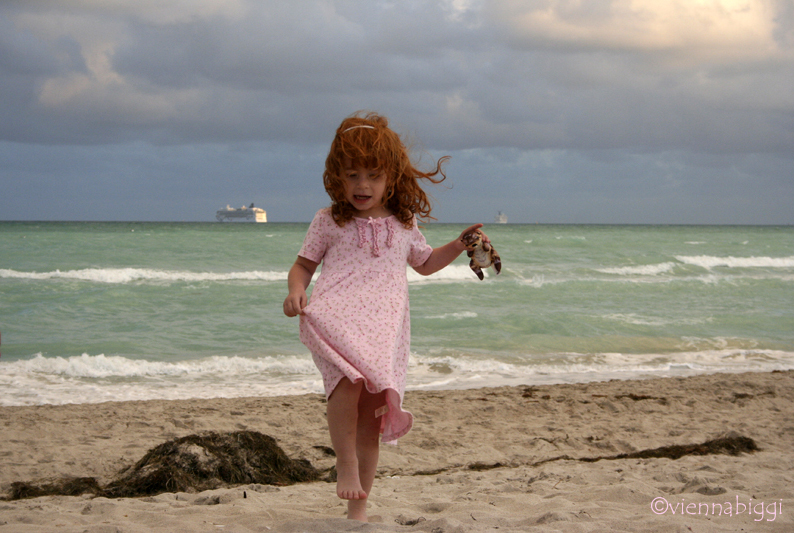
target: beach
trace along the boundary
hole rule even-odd
[[[425,531],[429,532],[510,531],[791,531],[794,526],[794,372],[722,373],[689,377],[458,390],[409,391],[405,405],[415,416],[414,429],[395,446],[383,444],[379,469],[369,504],[370,524],[344,520],[345,504],[335,496],[334,485],[320,480],[283,486],[247,484],[199,492],[170,492],[137,498],[108,498],[89,494],[0,501],[0,532],[177,532],[238,532]],[[306,459],[317,469],[332,467],[323,396],[310,394],[295,396],[142,401],[1,407],[0,418],[3,436],[0,488],[7,496],[14,481],[38,482],[66,477],[93,477],[103,486],[139,460],[149,450],[171,439],[208,432],[256,431],[271,436],[291,459]],[[706,451],[692,446],[678,459],[644,453],[723,439],[751,438],[758,451]]]

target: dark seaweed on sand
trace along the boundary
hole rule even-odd
[[[592,462],[604,459],[608,460],[629,459],[668,458],[674,460],[689,455],[713,455],[722,454],[735,456],[744,453],[750,453],[760,450],[752,438],[747,437],[736,434],[732,434],[698,444],[673,445],[610,456],[591,458],[582,458],[578,460]]]
[[[252,483],[274,485],[286,485],[320,479],[320,473],[307,460],[291,460],[271,437],[257,432],[241,431],[230,433],[210,433],[187,436],[164,443],[152,449],[130,469],[121,472],[121,476],[104,487],[100,487],[94,478],[69,478],[39,485],[21,482],[13,483],[9,500],[48,495],[73,495],[88,493],[106,497],[131,497],[151,495],[167,492],[190,492],[208,490],[226,486]]]
[[[108,497],[132,497],[158,494],[168,492],[197,492],[221,487],[253,483],[273,485],[285,485],[318,480],[335,481],[335,470],[319,472],[307,460],[291,460],[276,443],[275,439],[257,432],[240,431],[231,433],[211,433],[191,435],[167,442],[152,449],[134,466],[120,473],[120,477],[102,488],[94,478],[69,478],[37,484],[22,482],[13,483],[8,499],[12,500],[51,495],[77,495],[86,493]],[[687,455],[696,455],[753,453],[759,449],[753,439],[732,432],[725,436],[698,444],[675,445],[610,456],[572,458],[566,455],[546,459],[529,465],[536,466],[557,460],[576,460],[586,462],[606,460],[662,458],[677,459]],[[487,470],[518,465],[475,463],[467,467],[472,470]],[[415,475],[434,475],[450,469],[442,468],[430,471],[415,472]]]
[[[75,496],[88,493],[96,495],[100,495],[103,491],[94,477],[68,477],[56,481],[40,483],[40,484],[25,482],[12,482],[8,500],[14,500],[54,495]]]
[[[191,435],[162,444],[151,450],[123,477],[110,483],[104,490],[106,497],[124,497],[156,494],[164,492],[199,491],[217,488],[221,486],[254,483],[274,485],[289,485],[297,482],[312,481],[319,478],[319,474],[307,460],[291,460],[276,443],[275,438],[256,432],[241,431],[232,433],[212,433],[201,435]]]

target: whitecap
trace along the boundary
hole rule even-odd
[[[478,314],[475,312],[468,311],[466,312],[445,313],[441,315],[437,315],[427,316],[424,318],[431,319],[447,319],[451,318],[454,319],[477,318]]]
[[[613,313],[615,314],[604,315],[603,318],[609,320],[635,325],[660,327],[673,325],[682,326],[688,326],[706,323],[713,322],[713,317],[697,318],[672,318],[652,317],[644,316],[633,313]]]
[[[154,281],[163,282],[239,281],[286,281],[289,272],[279,271],[257,271],[220,273],[208,272],[173,271],[153,269],[135,268],[88,268],[84,269],[64,271],[58,270],[47,272],[26,272],[7,269],[0,269],[0,278],[9,278],[39,280],[51,280],[58,279],[91,282],[117,284]]]
[[[706,256],[676,256],[677,260],[683,263],[704,268],[710,270],[717,267],[738,268],[794,268],[794,257],[783,257],[779,258],[771,257],[736,257],[730,256],[726,257]]]
[[[121,356],[91,355],[85,353],[79,356],[63,357],[45,357],[40,353],[30,359],[6,363],[3,367],[5,373],[49,375],[56,375],[74,378],[122,378],[168,376],[232,374],[236,375],[267,372],[307,374],[314,372],[314,366],[310,358],[295,356],[268,356],[251,358],[236,356],[214,356],[200,359],[169,362],[134,359]]]
[[[468,265],[450,265],[437,272],[428,276],[421,275],[411,268],[407,269],[407,278],[409,283],[453,282],[468,281],[478,281],[475,275]],[[484,269],[485,276],[488,277],[488,272]]]
[[[660,264],[656,264],[632,266],[597,269],[596,270],[603,273],[629,276],[636,275],[641,275],[652,276],[667,273],[671,271],[675,268],[675,263],[671,262],[665,262]]]

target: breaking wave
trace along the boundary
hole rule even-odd
[[[59,279],[103,283],[120,284],[134,282],[159,281],[172,282],[229,281],[286,281],[288,272],[269,271],[231,272],[223,273],[176,271],[134,268],[89,268],[85,269],[64,271],[58,270],[42,273],[0,269],[0,278],[9,278],[39,280],[54,280]]]
[[[784,257],[780,258],[768,257],[736,257],[730,256],[726,257],[704,256],[676,256],[677,260],[683,263],[704,268],[710,270],[717,267],[738,268],[794,268],[794,257]]]
[[[0,278],[13,279],[23,279],[40,281],[51,280],[66,280],[113,284],[122,284],[136,282],[204,282],[249,281],[281,282],[287,280],[288,271],[204,272],[177,271],[137,268],[88,268],[68,271],[57,270],[46,272],[29,272],[7,269],[0,269]],[[467,265],[451,265],[429,276],[423,276],[409,268],[407,272],[408,282],[415,283],[447,282],[477,280]]]
[[[307,357],[291,356],[250,358],[237,356],[216,356],[195,360],[186,360],[175,362],[166,362],[127,358],[120,356],[92,355],[84,354],[80,356],[64,357],[47,357],[39,354],[30,359],[10,362],[4,365],[4,372],[11,373],[50,375],[75,378],[129,378],[198,375],[212,376],[220,374],[243,375],[260,373],[313,374],[315,370],[312,360]]]
[[[598,269],[597,271],[608,274],[625,275],[647,275],[652,276],[671,272],[675,267],[675,263],[671,262],[660,263],[662,264],[648,265],[632,266]]]
[[[309,354],[299,355],[251,357],[217,356],[190,361],[168,362],[140,360],[117,356],[91,355],[68,357],[45,357],[40,354],[28,360],[0,363],[0,385],[5,393],[0,398],[0,406],[85,403],[113,401],[168,400],[203,398],[292,395],[323,392],[322,381]],[[420,390],[533,384],[569,383],[619,379],[683,376],[701,373],[788,370],[794,368],[794,353],[772,350],[716,348],[668,354],[570,353],[503,358],[459,353],[437,356],[412,353],[409,364],[409,390]]]

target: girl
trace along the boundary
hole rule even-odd
[[[289,293],[283,305],[286,316],[300,315],[300,339],[310,350],[324,380],[330,438],[337,457],[337,496],[348,501],[348,518],[367,521],[366,505],[377,470],[380,434],[384,442],[393,442],[411,430],[413,416],[402,408],[410,343],[410,324],[406,269],[406,263],[425,276],[446,267],[466,249],[461,237],[483,225],[478,223],[464,230],[459,238],[439,248],[430,247],[418,229],[416,217],[430,218],[431,204],[417,181],[421,178],[437,184],[446,178],[441,166],[449,157],[440,158],[434,171],[425,173],[415,169],[399,136],[389,128],[387,119],[376,114],[354,115],[344,120],[337,130],[327,158],[323,180],[332,205],[317,212],[288,278]],[[323,267],[308,303],[306,290],[321,260]]]

